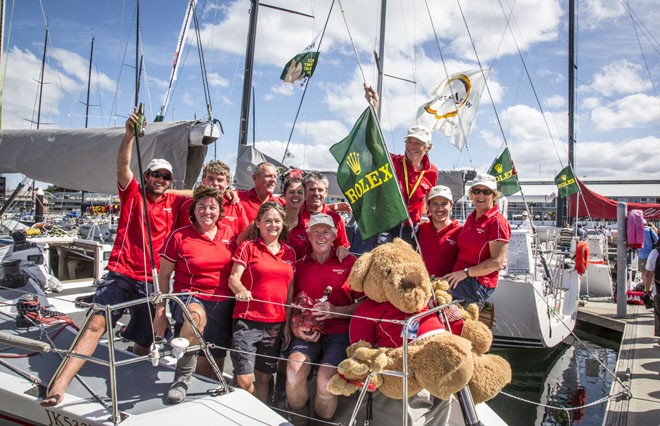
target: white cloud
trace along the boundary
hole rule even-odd
[[[660,178],[660,171],[657,166],[658,159],[656,155],[649,155],[649,147],[660,146],[660,138],[653,136],[625,141],[607,142],[585,142],[576,144],[576,170],[580,176],[599,177],[604,176],[625,179],[629,179],[638,177],[653,178]]]
[[[596,97],[587,97],[582,100],[581,105],[581,109],[584,110],[591,110],[600,106],[601,104],[600,98]]]
[[[641,65],[630,62],[625,59],[623,59],[606,64],[600,71],[594,74],[592,83],[584,88],[607,97],[615,95],[623,95],[641,92],[650,88],[651,85],[647,78],[641,75],[643,69]]]
[[[626,128],[633,128],[642,124],[654,123],[660,121],[660,99],[642,94],[637,94],[625,97],[605,106],[594,108],[591,114],[591,118],[596,127],[600,130],[606,130]]]
[[[216,72],[209,72],[207,74],[209,85],[214,88],[218,88],[220,87],[225,88],[229,86],[229,81]]]
[[[626,11],[621,3],[619,2],[608,0],[590,0],[583,2],[577,2],[578,8],[577,12],[579,17],[581,27],[585,29],[594,29],[605,23],[611,22],[625,14]]]
[[[563,96],[559,95],[553,95],[544,99],[544,102],[545,106],[551,109],[565,108],[566,106],[566,100]]]

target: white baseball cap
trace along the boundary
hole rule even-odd
[[[308,232],[313,226],[320,225],[326,225],[331,227],[335,232],[336,229],[333,218],[326,214],[322,213],[318,213],[312,215],[307,226]]]
[[[451,202],[453,202],[452,193],[450,188],[442,185],[432,187],[426,198],[427,202],[436,197],[441,197],[445,198]]]
[[[491,175],[487,174],[479,174],[474,180],[470,182],[469,187],[470,189],[475,186],[484,186],[492,190],[497,190],[497,183],[495,177]]]
[[[432,137],[431,130],[427,126],[420,124],[416,124],[409,128],[407,133],[406,138],[411,137],[415,138],[419,140],[424,143],[427,147],[431,145],[432,141]]]
[[[522,214],[522,216],[529,216],[529,213],[527,211],[523,211]]]
[[[173,171],[172,166],[167,160],[163,159],[152,159],[150,163],[146,166],[145,173],[151,171],[162,170],[166,170],[173,174]]]

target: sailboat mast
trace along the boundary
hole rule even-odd
[[[387,0],[381,0],[381,12],[380,27],[379,48],[379,52],[377,60],[378,77],[377,82],[377,91],[378,97],[381,101],[378,104],[378,110],[376,111],[379,119],[381,115],[382,101],[382,88],[383,83],[384,63],[385,36],[386,14],[386,10]]]
[[[154,121],[157,122],[162,122],[166,113],[168,108],[172,90],[175,83],[177,81],[179,68],[181,63],[181,58],[186,41],[188,31],[193,13],[196,6],[196,0],[190,0],[182,25],[177,43],[176,51],[175,51],[172,65],[172,69],[169,81],[169,85],[162,105],[159,112]]]
[[[249,109],[251,96],[254,56],[256,37],[258,11],[259,7],[259,0],[251,0],[252,5],[250,13],[250,17],[246,53],[242,99],[239,136],[239,145],[247,145],[247,136],[249,121]]]
[[[575,138],[574,133],[575,85],[575,45],[574,41],[575,23],[575,9],[574,0],[569,0],[569,11],[568,48],[569,52],[568,59],[568,163],[572,170],[574,167],[575,154],[574,149]],[[568,217],[567,213],[568,199],[560,197],[557,200],[557,212],[556,227],[564,227],[565,221]]]
[[[91,47],[89,63],[87,92],[86,101],[85,124],[85,128],[87,128],[88,124],[90,100],[91,79],[92,71],[92,65],[94,46],[94,38],[92,38],[91,43]]]
[[[40,79],[38,109],[36,126],[38,130],[40,127],[40,121],[41,111],[43,92],[43,88],[45,72],[45,63],[47,51],[47,47],[49,30],[48,25],[46,28],[46,32],[43,53],[41,68]]]

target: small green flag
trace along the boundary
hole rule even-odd
[[[555,178],[555,183],[558,189],[559,197],[566,197],[578,192],[579,192],[579,187],[577,183],[571,168],[570,165],[564,168]]]
[[[363,239],[366,239],[392,228],[408,218],[407,210],[404,204],[390,159],[383,142],[380,130],[371,108],[367,108],[360,117],[348,136],[330,148],[331,153],[339,164],[337,175],[338,184],[347,198],[351,206]]]
[[[305,51],[298,54],[286,64],[279,78],[285,82],[292,83],[296,81],[304,79],[302,83],[304,85],[307,79],[311,77],[316,67],[318,60],[319,52],[311,51]]]
[[[513,162],[508,147],[503,152],[496,160],[491,167],[488,173],[496,178],[498,190],[503,196],[508,196],[520,191],[520,188],[517,176],[517,171]]]

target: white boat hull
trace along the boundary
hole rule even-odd
[[[543,281],[509,276],[500,277],[497,288],[488,301],[494,304],[495,318],[493,328],[494,341],[493,345],[497,347],[554,347],[568,337],[573,329],[577,318],[578,291],[577,286],[579,279],[577,273],[573,270],[565,270],[562,279],[562,288],[556,289],[553,293],[544,295]]]

